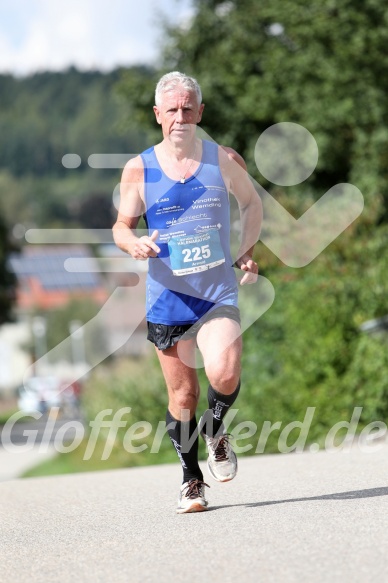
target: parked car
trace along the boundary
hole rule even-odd
[[[32,377],[27,380],[23,386],[19,387],[18,392],[18,406],[19,410],[29,413],[36,411],[43,413],[47,412],[52,407],[61,407],[62,403],[61,389],[61,383],[59,379],[55,377]]]

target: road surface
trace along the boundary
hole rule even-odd
[[[78,423],[81,427],[85,425],[81,416],[70,416],[57,413],[51,418],[47,415],[42,415],[40,419],[20,422],[12,422],[9,428],[0,424],[0,482],[14,479],[20,477],[27,470],[54,457],[57,453],[55,443],[57,436],[70,424],[71,426],[59,440],[62,445],[65,436],[71,441],[74,437],[74,424]]]
[[[16,480],[1,483],[0,534],[1,583],[107,583],[157,582],[192,583],[205,582],[274,583],[348,583],[388,581],[388,528],[388,446],[380,443],[376,452],[361,452],[357,446],[347,453],[316,453],[264,455],[240,459],[239,474],[234,481],[224,484],[215,483],[205,472],[211,509],[201,514],[175,515],[175,508],[181,470],[177,464],[53,477]]]
[[[26,445],[32,441],[36,444],[45,443],[54,443],[57,434],[64,426],[71,425],[66,433],[66,437],[70,442],[74,439],[75,431],[74,426],[78,424],[84,426],[85,422],[80,414],[71,416],[62,414],[55,409],[52,418],[50,415],[37,413],[40,417],[37,419],[25,419],[25,413],[23,421],[10,420],[10,425],[0,425],[0,447],[6,447],[10,443],[15,445]],[[17,416],[24,414],[19,412]]]

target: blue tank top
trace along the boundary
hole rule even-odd
[[[160,233],[156,243],[161,248],[157,258],[149,258],[149,271],[147,277],[146,306],[147,318],[149,322],[171,325],[192,324],[208,311],[222,305],[237,305],[237,283],[230,251],[230,218],[229,195],[220,171],[218,157],[218,144],[204,140],[201,162],[196,172],[183,183],[170,179],[160,167],[153,147],[140,154],[144,164],[145,204],[145,218],[150,236],[156,228]]]

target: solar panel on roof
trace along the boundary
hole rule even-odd
[[[101,286],[101,280],[98,273],[78,272],[69,272],[65,269],[64,264],[65,260],[71,257],[80,257],[85,258],[85,268],[89,267],[92,268],[95,259],[89,255],[87,248],[77,248],[69,247],[65,249],[56,248],[58,249],[48,248],[40,249],[40,254],[36,248],[32,253],[31,248],[27,248],[27,253],[19,254],[11,254],[9,261],[12,270],[18,277],[29,276],[33,276],[38,278],[42,286],[46,289],[60,289],[83,288],[88,289]]]

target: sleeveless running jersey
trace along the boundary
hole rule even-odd
[[[145,204],[145,219],[150,236],[156,228],[160,233],[156,243],[161,250],[156,258],[150,257],[146,289],[146,303],[147,321],[170,325],[193,324],[208,311],[222,305],[237,305],[237,283],[230,251],[230,218],[229,195],[220,171],[218,157],[218,144],[204,140],[201,162],[196,172],[183,183],[171,179],[163,172],[152,147],[141,154],[144,166]]]

